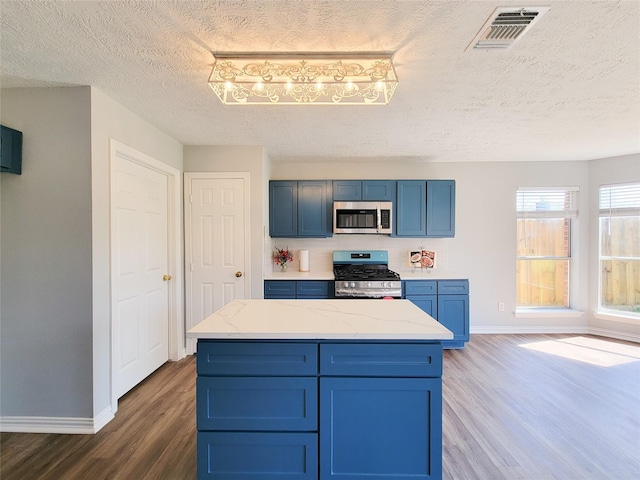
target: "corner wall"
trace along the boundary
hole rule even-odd
[[[2,123],[23,132],[23,175],[1,174],[1,264],[0,417],[44,417],[93,418],[91,245],[92,239],[91,210],[91,120],[89,87],[1,89]]]

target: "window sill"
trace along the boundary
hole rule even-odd
[[[623,323],[633,324],[637,325],[640,321],[640,316],[630,315],[626,315],[619,313],[605,312],[601,311],[593,312],[595,319],[612,321]]]
[[[569,318],[577,318],[582,316],[585,312],[577,310],[557,308],[559,309],[549,308],[522,308],[517,310],[513,313],[515,318],[556,318],[560,317]]]

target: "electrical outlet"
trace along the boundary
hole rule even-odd
[[[504,311],[505,307],[505,304],[503,302],[499,302],[498,305],[498,311]]]

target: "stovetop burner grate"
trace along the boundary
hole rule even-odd
[[[374,266],[370,265],[366,266],[346,265],[334,266],[334,275],[336,280],[400,280],[400,276],[395,272],[390,270],[384,265],[378,265]]]

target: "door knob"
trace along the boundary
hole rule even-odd
[[[242,276],[242,272],[238,271],[235,273],[235,276],[239,278],[240,277]]]
[[[170,275],[165,275],[167,274],[163,275],[162,279],[164,280],[162,281],[168,281],[172,279],[172,276]]]

